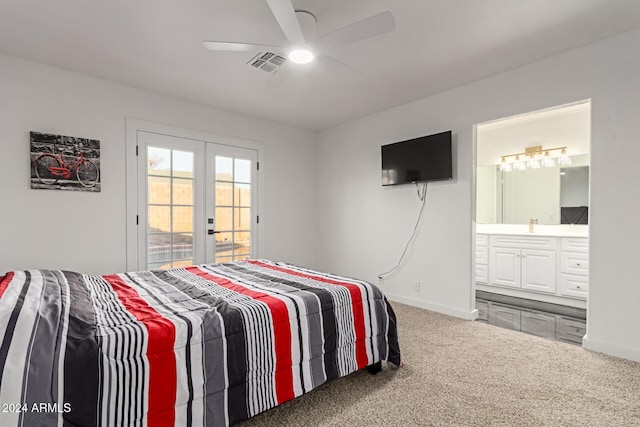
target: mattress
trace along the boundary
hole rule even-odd
[[[401,365],[394,312],[380,289],[368,283],[269,260],[247,260],[221,264],[209,264],[175,269],[132,272],[108,275],[91,275],[55,270],[12,271],[0,280],[0,425],[149,426],[228,426],[309,392],[322,384],[383,361]]]

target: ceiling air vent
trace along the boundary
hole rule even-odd
[[[247,63],[254,67],[265,71],[270,73],[274,73],[279,70],[282,65],[286,62],[285,58],[275,53],[269,52],[260,52]]]

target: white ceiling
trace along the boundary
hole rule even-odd
[[[385,10],[391,10],[396,20],[396,31],[330,51],[331,56],[360,71],[363,75],[355,82],[346,81],[315,66],[300,67],[278,88],[266,84],[271,75],[246,64],[255,53],[213,52],[203,49],[202,40],[221,40],[283,45],[285,38],[265,0],[107,0],[1,0],[0,5],[0,53],[15,56],[85,74],[311,130],[320,130],[522,65],[629,30],[640,27],[640,0],[293,0],[295,8],[309,11],[316,16],[318,36]]]

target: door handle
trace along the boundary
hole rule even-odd
[[[208,235],[218,234],[222,232],[219,231],[215,231],[212,229],[208,229]]]

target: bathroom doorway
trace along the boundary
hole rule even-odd
[[[569,343],[581,345],[585,334],[589,276],[589,220],[590,130],[591,104],[588,100],[482,123],[476,125],[475,222],[475,279],[472,287],[479,321]]]

